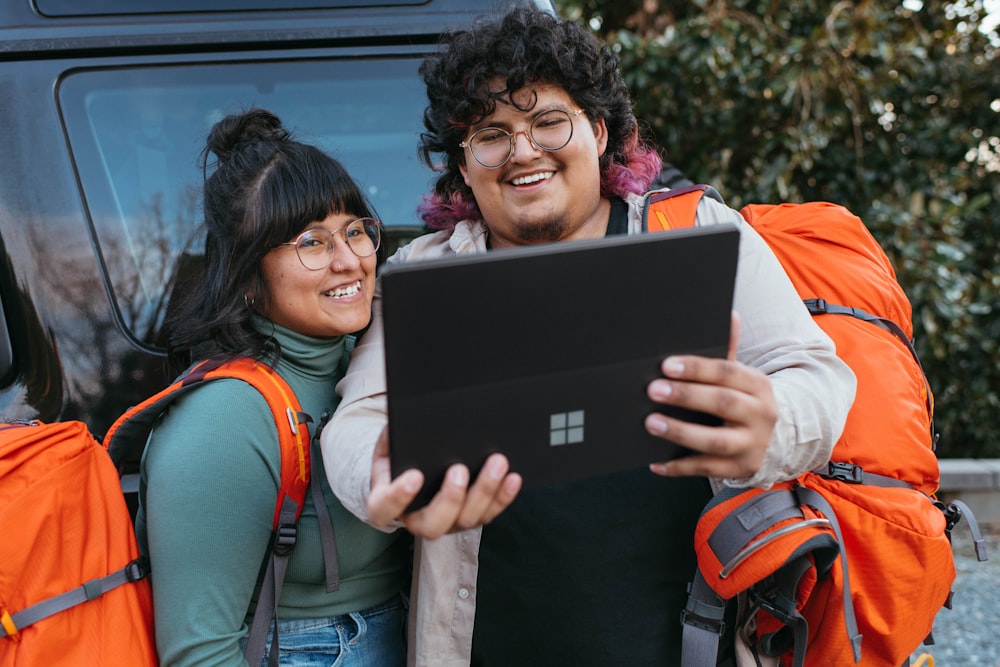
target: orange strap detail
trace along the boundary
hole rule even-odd
[[[697,187],[654,193],[650,194],[647,204],[646,222],[647,230],[651,232],[694,227],[697,208],[705,192],[705,188]]]
[[[14,623],[12,618],[8,611],[4,610],[0,618],[0,624],[4,629],[7,636],[12,636],[18,634],[19,630]]]

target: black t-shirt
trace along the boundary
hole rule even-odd
[[[676,665],[680,663],[681,631],[680,615],[687,600],[687,587],[696,568],[692,537],[699,514],[712,495],[705,478],[664,479],[642,468],[553,486],[525,490],[505,512],[482,531],[472,663],[476,667],[552,665]],[[607,235],[627,233],[627,206],[621,199],[613,199]]]

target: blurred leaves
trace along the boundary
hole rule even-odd
[[[981,0],[908,2],[862,1],[782,3],[775,0],[556,0],[560,13],[588,25],[619,53],[626,79],[635,96],[636,113],[669,160],[695,181],[714,184],[735,208],[750,202],[827,200],[843,204],[862,217],[887,251],[913,304],[916,345],[936,395],[941,456],[1000,457],[1000,244],[1000,33],[979,30],[984,14]]]

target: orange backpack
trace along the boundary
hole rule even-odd
[[[0,425],[0,604],[0,667],[47,665],[92,665],[134,667],[157,664],[153,630],[152,600],[146,561],[140,556],[116,465],[128,460],[137,460],[157,419],[171,402],[202,382],[218,378],[236,378],[251,384],[265,397],[274,415],[281,452],[281,482],[274,518],[274,538],[246,652],[250,664],[260,664],[295,534],[295,527],[309,484],[310,460],[309,416],[302,413],[293,391],[269,366],[246,358],[223,363],[202,362],[170,386],[125,412],[108,431],[102,448],[81,421]],[[328,578],[336,576],[336,565],[328,563]]]
[[[80,421],[45,424],[33,422],[0,424],[0,605],[0,664],[4,667],[46,665],[101,665],[118,666],[155,665],[151,590],[139,552],[117,472],[106,452]]]
[[[828,465],[768,489],[724,489],[704,509],[694,536],[698,567],[684,619],[684,665],[715,665],[725,603],[741,594],[745,604],[737,631],[758,654],[776,657],[785,666],[858,664],[899,667],[924,640],[928,643],[936,611],[950,604],[950,590],[956,576],[949,534],[963,514],[968,517],[980,560],[986,560],[983,543],[971,512],[958,500],[946,507],[936,499],[940,473],[934,449],[933,398],[912,345],[911,306],[886,255],[861,220],[839,205],[818,203],[748,206],[740,212],[770,246],[821,328],[835,341],[837,352],[857,376],[857,396]],[[705,185],[649,194],[643,220],[650,232],[692,226],[701,197],[719,195]]]

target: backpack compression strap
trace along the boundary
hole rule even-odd
[[[828,303],[824,298],[802,300],[812,315],[834,314],[850,316],[875,325],[892,334],[905,346],[912,356],[925,379],[928,414],[932,416],[930,425],[932,442],[932,451],[936,450],[938,435],[934,422],[934,410],[932,393],[929,384],[923,371],[921,362],[912,342],[898,324],[892,320],[869,313],[861,309]]]
[[[76,588],[36,603],[13,614],[4,611],[0,619],[0,637],[13,636],[25,628],[37,622],[82,603],[93,600],[118,587],[128,583],[134,583],[149,575],[148,561],[143,557],[132,561],[124,567],[108,575],[91,580]]]

